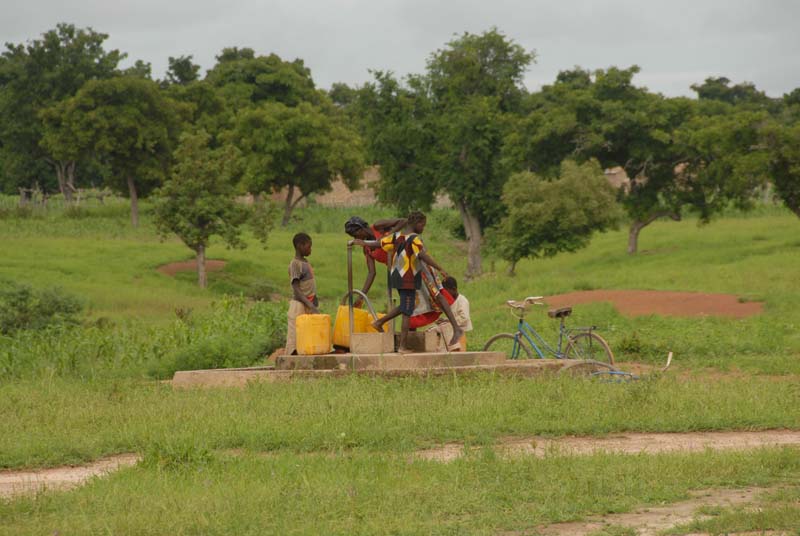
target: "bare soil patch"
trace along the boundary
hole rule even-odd
[[[580,536],[599,531],[610,525],[626,527],[635,529],[638,536],[656,536],[659,532],[681,524],[688,523],[696,519],[701,520],[709,517],[696,514],[699,507],[729,507],[753,504],[757,496],[768,490],[762,488],[748,488],[744,489],[717,489],[692,492],[692,499],[664,506],[652,507],[624,514],[612,514],[601,517],[593,517],[583,522],[561,523],[544,526],[529,532],[506,533],[509,535],[534,534],[552,536]]]
[[[800,431],[786,430],[770,430],[753,432],[745,431],[719,432],[665,433],[634,433],[614,435],[605,437],[581,437],[545,438],[538,437],[520,438],[507,438],[495,445],[494,449],[500,456],[532,456],[543,457],[547,455],[588,455],[599,452],[610,452],[626,454],[674,452],[694,452],[708,449],[719,450],[741,450],[773,446],[800,446]],[[465,455],[465,446],[460,443],[452,443],[429,449],[421,450],[415,453],[415,458],[444,462],[448,462]]]
[[[723,316],[737,318],[743,318],[763,312],[763,302],[747,301],[741,302],[738,296],[726,294],[715,294],[688,292],[630,290],[591,290],[589,291],[579,291],[548,297],[545,300],[549,307],[562,307],[593,302],[610,302],[623,314],[630,316],[637,316],[654,314],[672,316]]]
[[[197,270],[197,266],[196,261],[192,260],[188,261],[176,262],[166,264],[158,267],[156,271],[169,276],[174,276],[179,272],[193,272]],[[206,260],[206,268],[207,272],[219,271],[223,270],[226,264],[226,261],[220,260]]]
[[[26,471],[0,471],[0,498],[6,498],[26,494],[34,494],[46,490],[66,490],[74,488],[85,483],[91,478],[104,475],[122,468],[136,464],[141,458],[138,454],[128,453],[103,458],[82,466],[69,466],[46,469]]]

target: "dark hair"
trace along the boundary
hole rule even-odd
[[[358,231],[364,229],[369,230],[369,224],[363,219],[357,216],[352,216],[345,223],[344,227],[346,234],[347,234],[355,238]]]
[[[426,221],[426,215],[420,211],[412,211],[407,218],[407,225],[413,225],[420,222]]]
[[[299,247],[300,245],[310,243],[312,242],[311,237],[307,234],[302,232],[295,234],[292,241],[295,248]]]
[[[452,276],[448,276],[443,280],[442,284],[444,288],[449,289],[457,290],[458,288],[457,284],[457,280],[453,277]]]

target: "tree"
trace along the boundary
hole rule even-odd
[[[200,66],[192,62],[193,56],[189,55],[190,56],[168,57],[168,68],[166,82],[171,85],[186,85],[199,80],[199,74]]]
[[[138,226],[138,198],[159,184],[166,175],[172,152],[184,119],[190,111],[187,107],[163,95],[154,81],[134,77],[118,77],[113,79],[91,81],[85,84],[76,95],[44,112],[44,116],[52,128],[48,133],[46,145],[53,150],[64,151],[64,154],[76,154],[83,151],[92,152],[109,165],[112,174],[107,179],[114,190],[127,192],[131,201],[131,219],[133,226]]]
[[[95,32],[91,29],[79,29],[69,24],[59,24],[56,28],[43,34],[42,38],[23,45],[6,44],[6,50],[0,58],[0,159],[4,166],[5,183],[16,186],[31,185],[47,175],[47,167],[54,173],[60,190],[68,201],[75,186],[77,161],[55,157],[41,144],[44,128],[40,112],[74,95],[87,81],[110,78],[116,74],[118,63],[126,56],[117,50],[105,51],[102,45],[109,35]]]
[[[209,148],[210,136],[203,131],[182,135],[175,153],[175,163],[170,178],[157,190],[154,215],[158,232],[163,238],[175,233],[195,254],[197,263],[198,285],[206,289],[207,281],[205,265],[207,248],[213,235],[220,236],[229,247],[242,248],[246,246],[240,236],[240,228],[247,218],[248,210],[236,201],[234,183],[236,175],[237,157],[234,147],[230,146],[215,150]]]
[[[445,192],[459,209],[468,240],[467,279],[480,275],[483,230],[502,215],[501,191],[507,175],[498,162],[508,117],[520,111],[525,93],[522,83],[523,74],[535,56],[493,28],[479,35],[465,33],[431,55],[425,75],[408,77],[408,88],[401,88],[390,75],[376,73],[376,85],[364,87],[359,99],[369,133],[364,136],[370,144],[370,153],[381,167],[383,199],[390,199],[399,204],[413,202],[422,207],[429,206],[438,192]]]
[[[346,124],[331,106],[328,110],[304,102],[293,108],[278,102],[266,102],[255,108],[241,112],[231,139],[242,152],[243,166],[243,180],[246,187],[252,193],[279,191],[286,186],[288,190],[284,206],[283,225],[287,225],[292,211],[302,199],[312,194],[329,191],[333,180],[340,177],[350,189],[356,186],[363,171],[363,152],[359,134]]]
[[[701,222],[707,222],[713,215],[732,203],[741,208],[749,208],[756,192],[766,184],[769,168],[769,155],[762,143],[759,131],[769,119],[767,112],[742,110],[725,105],[709,115],[701,111],[690,118],[674,132],[675,152],[681,156],[681,161],[676,167],[676,197],[699,215]]]
[[[225,48],[217,58],[217,63],[207,74],[205,80],[220,90],[225,99],[237,108],[250,106],[265,102],[280,102],[288,106],[295,106],[302,102],[317,102],[317,93],[309,70],[299,58],[291,62],[283,61],[278,55],[256,56],[252,49]]]
[[[595,71],[591,77],[579,69],[559,75],[555,83],[530,99],[528,115],[516,123],[505,143],[504,166],[549,174],[561,159],[569,157],[582,161],[595,157],[605,169],[621,165],[630,179],[629,185],[618,192],[629,218],[628,253],[637,253],[640,232],[657,219],[667,217],[679,221],[684,207],[697,212],[703,222],[732,201],[743,207],[763,179],[764,155],[757,147],[757,126],[767,115],[761,107],[740,109],[717,99],[692,100],[684,98],[667,98],[633,85],[633,77],[640,70],[633,66],[627,69],[612,68]]]
[[[749,82],[745,82],[730,86],[731,80],[725,77],[710,77],[705,80],[703,84],[694,84],[689,87],[697,93],[698,99],[703,100],[715,100],[734,105],[748,103],[763,104],[768,102],[769,98],[761,91],[757,90],[754,84]]]
[[[152,79],[152,67],[150,63],[142,60],[136,60],[133,66],[123,70],[121,74],[125,76],[129,76],[138,77],[150,80]]]
[[[366,84],[358,90],[354,104],[355,114],[359,119],[362,137],[365,141],[371,163],[380,165],[381,179],[377,193],[381,202],[393,205],[405,212],[419,208],[427,210],[431,206],[435,192],[439,187],[436,172],[436,134],[430,123],[432,114],[432,103],[426,94],[413,88],[402,86],[391,73],[374,71],[375,82]]]
[[[491,243],[502,258],[510,262],[509,274],[513,275],[517,262],[524,258],[548,257],[564,251],[575,251],[586,246],[594,233],[614,227],[621,217],[621,210],[616,202],[614,189],[609,185],[598,162],[591,160],[580,165],[566,159],[561,165],[560,174],[557,178],[550,180],[531,172],[521,172],[512,175],[504,185],[502,200],[508,212],[498,225],[490,230]]]
[[[800,218],[800,122],[789,125],[772,122],[765,125],[762,132],[762,137],[768,150],[769,166],[769,172],[777,193],[787,207]]]

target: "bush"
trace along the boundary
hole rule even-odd
[[[7,335],[20,330],[44,328],[50,326],[68,324],[78,324],[79,316],[83,309],[83,303],[77,298],[67,294],[56,288],[36,290],[29,286],[10,282],[2,282],[0,286],[0,333]]]
[[[243,341],[227,336],[212,336],[178,350],[155,366],[151,367],[150,375],[159,379],[170,379],[176,371],[185,370],[197,370],[223,368],[235,368],[249,366],[268,355],[280,346],[281,340],[275,336],[262,336],[249,341]]]

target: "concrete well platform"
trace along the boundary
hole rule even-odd
[[[367,370],[401,370],[488,365],[499,365],[506,361],[505,354],[501,352],[484,352],[424,353],[400,354],[392,352],[380,354],[348,354],[300,355],[289,355],[279,356],[276,360],[275,370],[350,370],[354,371]]]
[[[407,359],[409,355],[386,354],[381,361],[373,362],[371,367],[357,368],[348,366],[354,363],[365,363],[353,361],[332,369],[297,368],[293,369],[276,369],[272,367],[258,367],[188,371],[177,371],[171,383],[176,388],[215,387],[244,387],[251,383],[262,382],[266,383],[285,382],[300,378],[331,378],[342,377],[354,374],[387,377],[404,377],[413,376],[420,377],[466,375],[481,373],[501,374],[507,376],[532,377],[557,374],[565,372],[572,376],[579,370],[583,376],[597,370],[607,370],[608,367],[575,360],[537,359],[513,361],[502,359],[493,364],[464,364],[456,366],[422,366],[401,368],[402,363],[396,358]],[[435,354],[440,357],[453,354]],[[342,358],[348,353],[336,356]],[[392,365],[399,368],[387,368]],[[461,362],[466,363],[466,357]]]

